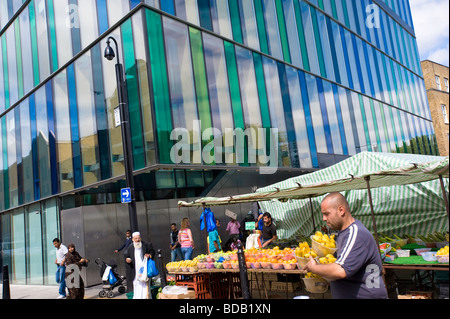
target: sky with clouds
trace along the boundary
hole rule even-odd
[[[449,0],[409,0],[410,4],[420,57],[421,60],[430,60],[444,65],[449,67]]]

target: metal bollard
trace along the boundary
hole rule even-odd
[[[160,249],[158,250],[158,254],[157,267],[160,275],[161,283],[161,288],[164,288],[167,284],[167,280],[165,268],[163,259],[162,254],[162,250]]]
[[[9,274],[8,265],[4,265],[2,269],[3,282],[2,283],[2,299],[11,299],[10,292]]]
[[[243,299],[251,299],[249,288],[248,278],[247,271],[247,267],[245,262],[245,258],[243,249],[243,245],[240,241],[237,245],[238,251],[237,250],[238,261],[240,273],[241,289],[242,289]]]

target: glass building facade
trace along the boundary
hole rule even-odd
[[[0,5],[0,207],[2,263],[10,264],[13,283],[52,284],[54,253],[50,241],[61,234],[61,210],[86,205],[120,203],[119,189],[124,186],[124,159],[120,126],[115,125],[114,113],[118,100],[114,63],[103,58],[107,37],[112,36],[118,41],[121,59],[125,72],[133,161],[139,201],[193,197],[204,193],[225,171],[257,168],[269,164],[254,155],[267,154],[275,144],[277,169],[298,173],[322,168],[333,163],[334,158],[344,158],[363,151],[408,153],[438,155],[408,0],[68,0],[3,0]],[[240,129],[247,132],[243,159],[236,156],[233,133]],[[173,150],[177,145],[189,155],[174,163]],[[190,138],[180,142],[172,133],[181,127]]]

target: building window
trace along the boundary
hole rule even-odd
[[[446,108],[446,107],[443,103],[441,106],[442,114],[444,119],[444,123],[447,124],[449,124],[448,114]]]
[[[435,77],[435,78],[437,89],[441,90],[440,78],[437,74]]]
[[[447,92],[449,92],[449,83],[448,78],[444,78],[444,84],[446,93]]]

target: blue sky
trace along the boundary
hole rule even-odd
[[[449,67],[449,0],[410,0],[410,4],[413,20],[418,46],[421,60],[430,60],[444,65]]]

